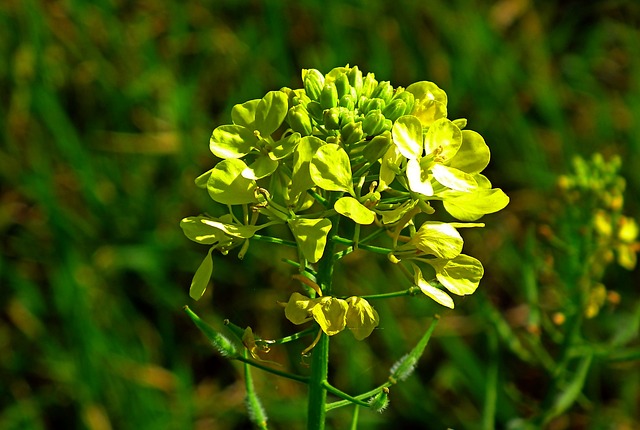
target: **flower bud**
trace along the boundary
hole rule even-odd
[[[312,118],[319,122],[322,120],[323,116],[323,110],[319,102],[316,101],[312,101],[308,103],[306,107],[308,111]]]
[[[362,123],[363,125],[363,130],[367,135],[372,136],[376,135],[383,131],[385,124],[385,118],[382,114],[380,110],[376,109],[377,110],[370,111],[365,117]]]
[[[373,91],[377,86],[378,84],[373,73],[368,73],[365,79],[364,80],[362,90],[359,96],[363,96],[369,98],[371,95]]]
[[[363,139],[364,135],[361,122],[350,122],[342,127],[340,134],[342,140],[345,145],[351,145],[358,142]]]
[[[393,96],[394,91],[392,86],[389,81],[384,81],[379,83],[370,96],[373,98],[378,98],[383,99],[386,103],[390,102]]]
[[[390,132],[385,132],[381,134],[374,137],[366,146],[363,151],[363,155],[367,161],[373,164],[384,155],[392,143],[391,136]]]
[[[288,122],[290,126],[294,131],[299,133],[303,136],[309,136],[312,132],[312,126],[310,117],[308,113],[305,108],[301,105],[297,105],[289,109],[287,117]]]
[[[389,389],[385,386],[380,392],[373,397],[369,399],[368,403],[370,408],[375,411],[381,413],[388,407],[389,403]]]
[[[324,125],[327,130],[338,130],[340,121],[340,113],[339,108],[335,107],[330,109],[325,109],[323,113],[323,119]]]
[[[355,98],[350,94],[345,94],[340,98],[339,102],[339,106],[343,107],[351,111],[355,108]]]
[[[372,98],[367,100],[362,104],[361,109],[360,109],[362,113],[366,114],[373,110],[380,110],[382,111],[386,106],[386,105],[385,101],[379,98]]]
[[[339,77],[335,80],[335,84],[338,95],[338,99],[344,96],[345,95],[350,93],[350,86],[347,75],[343,73],[338,76]]]
[[[318,100],[324,85],[324,76],[318,70],[314,69],[307,69],[304,78],[304,85],[305,91],[309,98],[313,100]]]
[[[323,109],[329,109],[337,106],[338,100],[338,94],[336,86],[331,83],[327,83],[323,88],[320,94],[319,99],[320,104]]]
[[[398,88],[392,100],[401,100],[405,102],[407,107],[403,115],[408,115],[412,112],[415,101],[415,98],[413,94],[407,91],[402,88]]]
[[[390,104],[386,106],[384,110],[382,111],[385,117],[390,120],[393,121],[404,115],[407,107],[406,103],[403,100],[397,99],[396,100],[392,100]]]
[[[362,73],[356,65],[349,70],[347,74],[349,82],[351,87],[355,89],[357,95],[359,96],[363,86],[363,80]]]
[[[339,107],[340,124],[340,128],[354,121],[355,119],[355,114],[353,111],[343,107]]]

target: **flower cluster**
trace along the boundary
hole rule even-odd
[[[387,247],[389,259],[413,274],[411,281],[436,302],[451,308],[455,305],[448,293],[463,295],[474,293],[483,274],[482,264],[476,259],[462,253],[463,240],[458,228],[483,226],[473,221],[504,208],[509,200],[502,190],[494,188],[482,172],[490,160],[490,150],[479,133],[466,129],[466,119],[447,119],[447,94],[432,82],[423,81],[395,88],[387,81],[377,81],[372,73],[364,74],[356,67],[337,67],[325,75],[314,69],[302,70],[303,88],[271,91],[262,98],[234,106],[231,113],[233,123],[216,127],[210,139],[210,151],[221,160],[210,170],[196,179],[196,185],[206,189],[213,201],[229,206],[229,214],[219,218],[203,216],[185,218],[181,224],[188,238],[225,253],[235,247],[241,247],[241,257],[258,231],[274,224],[287,225],[298,249],[300,268],[321,260],[336,215],[344,220],[339,227],[356,233],[353,247],[376,240]],[[287,317],[295,323],[313,317],[329,335],[332,329],[320,322],[316,308],[337,309],[347,317],[339,326],[352,328],[349,311],[356,308],[347,301],[330,297],[304,298],[291,296],[301,313],[287,312]],[[210,251],[194,279],[190,293],[195,300],[201,297],[208,283],[212,268]],[[439,207],[461,222],[438,221],[433,216]],[[371,234],[361,241],[358,235],[367,229],[385,231],[387,235]]]

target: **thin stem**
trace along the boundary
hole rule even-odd
[[[367,407],[370,406],[365,402],[338,389],[338,388],[334,387],[326,381],[323,381],[323,387],[329,392],[337,396],[354,404]]]
[[[327,207],[329,207],[329,202],[323,197],[314,191],[310,189],[306,191],[318,202],[324,206]]]
[[[375,246],[359,244],[358,248],[372,252],[386,255],[394,251],[391,249]],[[337,236],[332,237],[333,242],[350,246],[354,246],[355,245],[352,240]]]
[[[275,237],[261,235],[259,234],[254,234],[251,238],[251,239],[255,239],[260,241],[284,245],[297,248],[297,244],[296,242],[283,239]]]
[[[305,376],[297,375],[271,368],[257,361],[239,355],[232,358],[255,367],[270,373],[280,376],[303,383],[308,384],[309,382],[309,378]]]
[[[377,394],[385,388],[391,387],[394,383],[388,381],[376,388],[359,395],[353,397],[358,400],[364,400],[369,398]],[[353,404],[350,400],[342,400],[340,401],[333,402],[326,405],[326,409],[327,411],[341,407],[346,406]]]
[[[359,297],[369,300],[376,299],[382,299],[395,298],[405,296],[414,296],[421,291],[419,287],[414,286],[404,290],[395,292],[379,294],[369,295],[364,295]]]

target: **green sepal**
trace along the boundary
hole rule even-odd
[[[312,263],[318,262],[322,256],[326,245],[327,237],[332,225],[330,219],[317,219],[297,218],[288,221],[288,224],[303,255],[305,259]]]
[[[212,252],[215,247],[211,247],[202,262],[199,266],[194,275],[190,287],[189,294],[191,298],[197,301],[202,297],[208,286],[213,270]]]
[[[353,197],[346,196],[338,199],[334,205],[335,210],[342,215],[351,219],[355,222],[362,225],[370,225],[375,219],[375,213],[366,207]]]
[[[222,161],[216,165],[212,171],[207,183],[207,189],[210,196],[213,200],[223,204],[228,204],[232,205],[239,204],[253,203],[257,202],[255,195],[256,184],[254,180],[245,178],[242,174],[248,166],[242,160],[236,159],[228,159]]]
[[[187,306],[184,306],[184,310],[192,321],[218,351],[223,356],[233,358],[237,356],[237,349],[234,343],[225,336],[218,332],[202,320]]]
[[[261,99],[256,108],[254,128],[258,130],[263,138],[271,135],[280,127],[286,116],[289,108],[287,95],[281,91],[270,91]]]
[[[373,210],[381,216],[383,224],[388,225],[393,224],[399,221],[406,213],[414,208],[418,204],[418,200],[414,200],[410,199],[399,205],[395,208],[391,210],[383,210],[375,209]]]

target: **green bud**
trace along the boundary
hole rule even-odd
[[[319,122],[322,120],[323,116],[323,110],[319,102],[316,101],[312,101],[308,103],[306,107],[308,111],[312,118]]]
[[[391,371],[390,379],[392,382],[397,381],[401,381],[407,379],[415,370],[419,357],[412,354],[407,354],[402,357],[392,366]]]
[[[368,402],[371,409],[379,413],[381,413],[388,407],[389,403],[389,389],[385,386],[378,394],[371,398],[370,398]]]
[[[384,130],[385,123],[385,118],[382,114],[380,110],[376,109],[377,110],[370,111],[365,117],[362,123],[363,125],[363,130],[368,136],[373,136],[378,134]]]
[[[339,108],[335,107],[333,108],[324,110],[323,115],[323,119],[324,125],[327,130],[338,130],[340,122],[340,112]]]
[[[392,142],[391,133],[387,131],[379,135],[374,137],[366,146],[363,151],[363,155],[367,161],[373,164],[384,155],[390,146]]]
[[[390,120],[393,121],[404,115],[407,107],[406,103],[403,100],[397,99],[396,100],[392,100],[390,104],[386,106],[384,110],[382,111],[385,117]]]
[[[347,75],[351,87],[355,89],[357,97],[359,96],[361,91],[363,87],[363,80],[362,73],[357,66],[353,66],[349,71]]]
[[[364,102],[361,108],[361,112],[365,114],[369,113],[369,112],[377,109],[382,111],[386,106],[386,105],[385,101],[379,98],[371,98]]]
[[[352,122],[355,120],[355,114],[353,111],[348,109],[344,107],[339,107],[340,117],[340,126],[343,127],[343,126]]]
[[[305,91],[309,98],[313,100],[318,100],[324,85],[324,76],[318,70],[314,69],[306,69],[306,73],[304,77],[304,85]]]
[[[404,114],[407,115],[411,114],[415,102],[415,98],[413,94],[409,92],[404,90],[404,89],[400,87],[396,89],[396,93],[392,100],[401,100],[405,102],[407,107]]]
[[[187,314],[195,325],[200,329],[205,336],[218,351],[222,356],[229,357],[233,357],[237,356],[237,350],[235,344],[223,335],[215,330],[201,319],[186,305],[183,309]]]
[[[385,119],[383,126],[382,132],[383,131],[389,131],[391,130],[393,126],[393,122],[389,119]]]
[[[467,124],[467,119],[463,118],[459,118],[461,119],[456,119],[451,122],[458,127],[461,130],[465,128]]]
[[[350,93],[350,86],[347,75],[343,73],[343,74],[338,75],[340,76],[335,80],[335,84],[339,98],[343,97],[345,95]]]
[[[338,94],[336,86],[331,83],[327,83],[323,88],[319,98],[319,102],[323,109],[329,109],[337,106],[338,100]]]
[[[361,122],[349,122],[341,128],[340,136],[342,141],[346,145],[351,145],[358,142],[363,139],[364,135]]]
[[[384,81],[379,83],[371,95],[372,98],[378,98],[383,99],[386,103],[390,102],[393,96],[394,91],[392,86],[389,81]]]
[[[378,84],[373,73],[368,73],[365,79],[364,80],[362,90],[359,96],[363,96],[369,98],[374,90],[377,86]]]
[[[339,102],[339,106],[343,107],[351,111],[355,108],[355,104],[356,100],[351,94],[345,94],[340,98]]]
[[[295,131],[299,133],[303,136],[311,135],[313,129],[310,117],[304,106],[300,105],[296,105],[289,109],[287,117],[288,122],[291,128]]]

